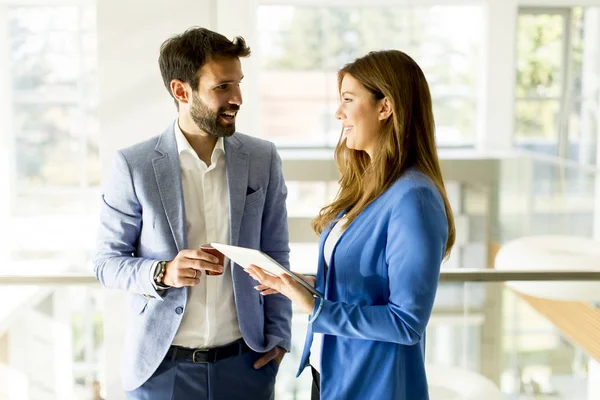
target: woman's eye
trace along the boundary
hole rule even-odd
[[[342,100],[346,103],[348,103],[352,101],[353,100],[349,98],[345,98]]]

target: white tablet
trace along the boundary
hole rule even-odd
[[[281,265],[276,261],[266,254],[258,250],[236,246],[227,245],[213,242],[211,245],[222,253],[240,267],[247,268],[252,264],[257,266],[267,273],[276,276],[281,276],[282,274],[286,274],[290,276],[296,281],[306,288],[313,296],[323,298],[323,295],[314,289],[311,285],[306,282],[299,276]]]

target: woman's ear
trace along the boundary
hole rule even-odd
[[[387,97],[385,97],[379,101],[380,105],[379,112],[379,121],[384,121],[388,119],[392,114],[393,113],[392,106],[390,102]]]

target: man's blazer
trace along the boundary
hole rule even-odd
[[[173,124],[162,134],[117,152],[114,168],[105,183],[102,198],[101,218],[94,266],[96,278],[106,287],[128,291],[130,295],[123,359],[123,388],[130,391],[143,384],[157,368],[167,352],[182,320],[187,304],[188,288],[173,288],[163,291],[155,291],[150,274],[152,264],[158,260],[172,260],[179,251],[187,248],[186,223],[179,158]],[[287,190],[282,173],[281,161],[273,143],[238,133],[224,140],[229,198],[222,201],[229,201],[230,244],[262,250],[284,266],[289,267],[289,250],[286,205]],[[241,333],[248,346],[258,352],[265,352],[278,345],[288,350],[291,346],[291,302],[281,295],[262,296],[253,288],[257,283],[239,267],[232,265],[231,271],[233,280],[235,301]]]

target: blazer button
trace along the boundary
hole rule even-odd
[[[175,311],[178,314],[182,314],[183,312],[183,307],[180,306],[176,308]]]

